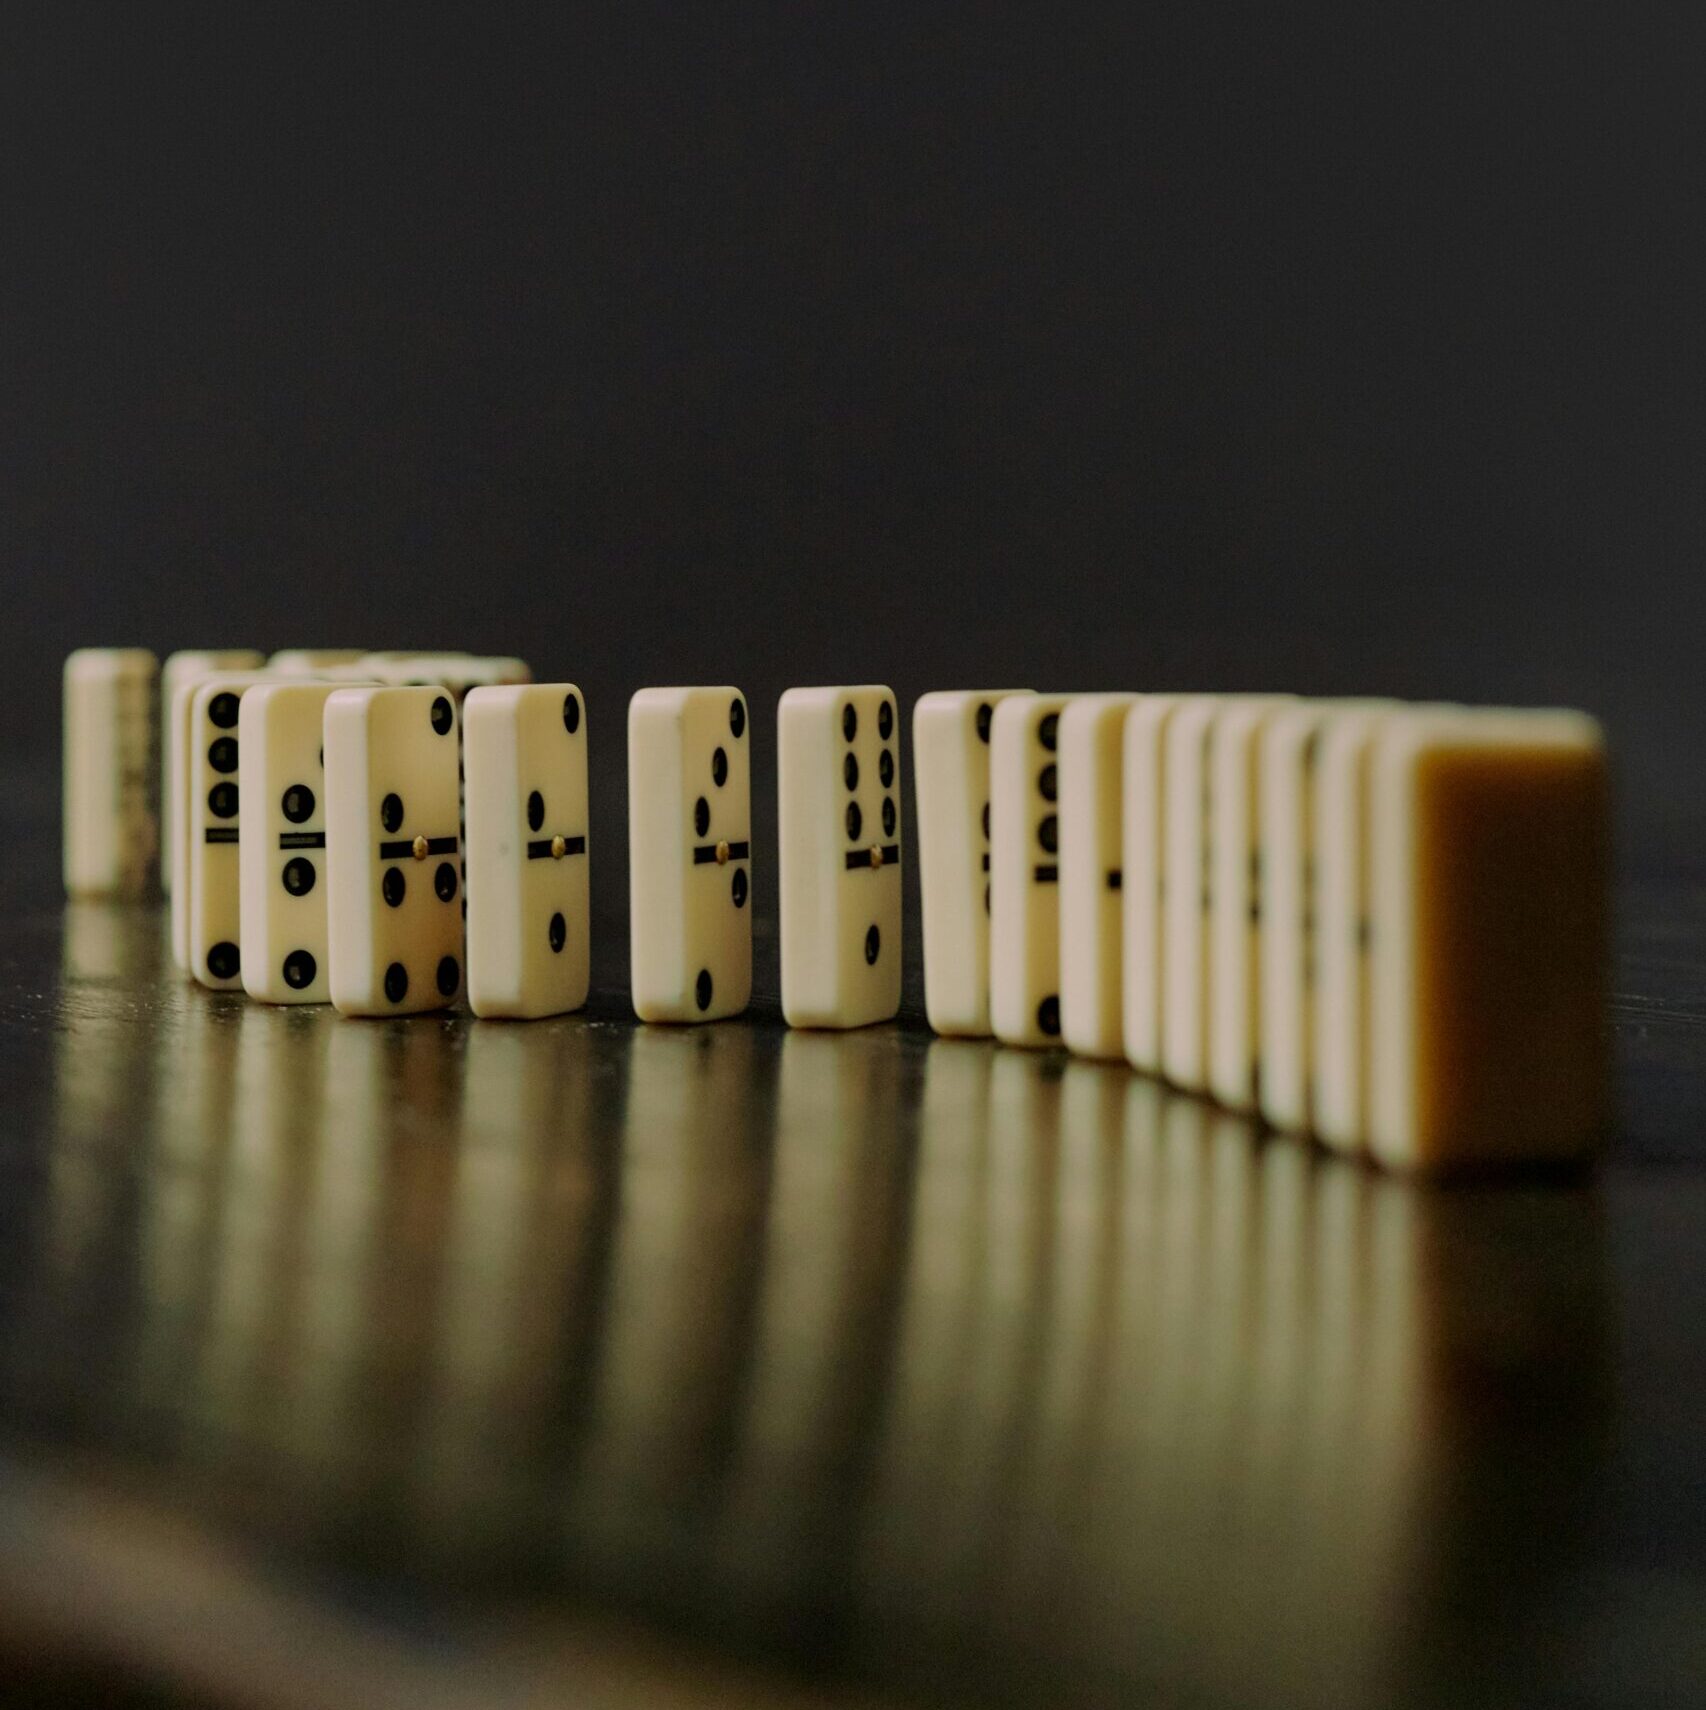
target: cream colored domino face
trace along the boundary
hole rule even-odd
[[[1259,787],[1261,900],[1260,995],[1258,1014],[1261,1113],[1268,1124],[1282,1131],[1301,1134],[1314,1130],[1322,950],[1316,895],[1319,861],[1319,779],[1321,754],[1336,727],[1354,731],[1358,720],[1384,712],[1389,703],[1377,701],[1320,700],[1292,702],[1274,714],[1261,734]],[[1345,893],[1336,879],[1326,901],[1331,909]]]
[[[187,969],[199,983],[223,990],[240,986],[240,700],[259,679],[226,677],[201,682],[182,691],[188,699],[185,850],[187,857],[187,885],[182,912],[187,925]]]
[[[778,768],[782,1003],[785,1018],[792,1027],[853,1028],[893,1017],[899,1008],[902,960],[902,920],[899,723],[894,694],[884,685],[790,689],[781,697],[778,715]]]
[[[1123,1052],[1123,822],[1122,803],[1124,731],[1137,696],[1122,693],[1086,695],[1075,699],[1062,711],[1058,728],[1060,971],[1060,1022],[1062,1039],[1074,1052],[1091,1057],[1118,1058]]]
[[[1378,703],[1339,712],[1323,728],[1316,760],[1313,833],[1314,862],[1309,911],[1314,927],[1315,992],[1309,1095],[1312,1131],[1327,1147],[1346,1152],[1362,1148],[1368,1131],[1369,883],[1369,762],[1376,735],[1392,712]]]
[[[1233,698],[1227,701],[1214,722],[1209,740],[1210,800],[1207,827],[1210,863],[1209,978],[1208,1089],[1221,1104],[1238,1112],[1256,1110],[1259,1090],[1260,917],[1262,852],[1260,842],[1260,739],[1269,722],[1290,702],[1277,697]]]
[[[1270,1125],[1285,1132],[1306,1133],[1311,1123],[1310,1083],[1314,1001],[1314,931],[1311,917],[1315,773],[1323,723],[1331,715],[1331,703],[1300,702],[1277,711],[1262,731],[1259,746],[1260,950],[1257,1024],[1261,1114]]]
[[[1164,957],[1164,789],[1167,728],[1183,697],[1172,694],[1146,694],[1127,713],[1124,738],[1122,806],[1122,994],[1124,1051],[1130,1065],[1150,1075],[1161,1073],[1161,1027]]]
[[[927,1017],[934,1031],[942,1035],[985,1036],[989,1034],[990,737],[995,706],[1005,698],[1029,690],[952,690],[928,692],[914,705],[913,752]]]
[[[631,996],[636,1015],[646,1022],[706,1022],[742,1013],[750,1000],[752,975],[750,725],[747,703],[739,689],[729,685],[643,689],[630,702],[628,728]]]
[[[474,688],[463,705],[463,734],[466,795],[467,972],[469,1005],[481,1017],[533,1018],[571,1011],[584,1005],[588,991],[590,916],[586,723],[583,696],[574,684]]]
[[[252,685],[242,693],[238,724],[240,754],[237,778],[242,809],[239,840],[241,979],[248,996],[277,1004],[324,1003],[330,999],[327,909],[326,787],[322,754],[324,705],[335,685],[273,680]]]
[[[1593,719],[1573,712],[1452,712],[1413,710],[1394,715],[1377,734],[1370,769],[1372,934],[1369,1151],[1383,1165],[1422,1169],[1576,1159],[1600,1139],[1608,1108],[1606,1013],[1608,979],[1609,795],[1603,738]]]
[[[266,661],[266,669],[269,675],[288,677],[311,677],[328,670],[340,670],[355,664],[365,656],[366,650],[357,648],[305,649],[299,648],[275,651]]]
[[[63,678],[63,879],[69,897],[135,897],[145,894],[159,849],[159,825],[156,810],[155,692],[158,667],[154,654],[140,649],[80,649],[67,657]]]
[[[991,1014],[994,1036],[1011,1045],[1042,1046],[1056,1042],[1060,1034],[1060,953],[1058,750],[1060,716],[1072,697],[1056,694],[1018,697],[998,705],[993,719],[991,750]]]
[[[1176,1086],[1195,1092],[1205,1091],[1208,1072],[1209,921],[1212,910],[1212,848],[1209,823],[1210,787],[1209,740],[1213,723],[1229,697],[1193,696],[1182,698],[1166,728],[1163,791],[1164,884],[1161,1054],[1163,1075]]]
[[[163,735],[163,750],[174,757],[171,768],[172,786],[168,807],[169,821],[175,828],[173,842],[173,876],[170,890],[171,944],[175,966],[187,973],[191,971],[190,926],[191,825],[193,802],[191,779],[194,738],[192,716],[195,694],[201,686],[211,683],[242,689],[267,679],[259,672],[217,671],[191,675],[180,683],[173,696],[169,724]]]
[[[164,893],[169,896],[186,864],[179,854],[187,815],[181,771],[188,753],[171,735],[180,728],[173,720],[178,690],[217,673],[257,673],[262,665],[262,655],[253,649],[226,649],[222,650],[180,650],[169,655],[160,670],[160,720],[161,742],[160,768],[161,880]]]
[[[457,718],[450,693],[435,687],[339,688],[326,700],[324,719],[330,991],[333,1005],[348,1015],[398,1015],[442,1008],[452,1002],[461,985],[463,930],[459,868]]]

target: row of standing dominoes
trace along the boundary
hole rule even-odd
[[[1115,1058],[1288,1128],[1397,1163],[1574,1152],[1594,1134],[1602,1108],[1606,780],[1599,730],[1581,715],[1302,701],[1291,697],[946,691],[923,696],[914,715],[926,1006],[935,1029]],[[174,948],[198,977],[278,1001],[331,1000],[361,1014],[443,1006],[458,993],[463,889],[467,892],[468,997],[477,1014],[537,1015],[575,1007],[586,997],[586,860],[586,787],[584,711],[573,685],[492,688],[494,674],[526,675],[519,661],[294,655],[259,674],[207,675],[235,659],[169,660],[168,835],[178,837]],[[893,693],[876,686],[788,691],[778,709],[783,1013],[796,1026],[856,1026],[895,1015],[900,991],[899,739]],[[641,690],[629,713],[632,999],[642,1020],[710,1020],[742,1012],[751,991],[750,800],[746,702],[734,688]],[[124,839],[94,858],[90,828],[138,811],[141,738],[114,738],[91,769],[72,741],[150,697],[88,681],[152,666],[146,654],[74,655],[67,671],[67,883],[92,868],[115,889],[136,872]],[[449,737],[466,691],[468,832],[456,825],[433,737]],[[238,831],[231,775],[281,823]],[[337,677],[378,675],[384,683],[429,682],[452,694],[338,687]],[[312,846],[328,848],[328,899],[315,902]],[[324,760],[327,825],[315,821],[311,778]],[[278,682],[313,669],[332,682]]]
[[[927,1012],[936,1030],[1114,1058],[1287,1130],[1394,1164],[1433,1166],[1580,1156],[1597,1138],[1605,1115],[1608,821],[1605,751],[1597,725],[1584,715],[1255,696],[967,691],[924,696],[914,717]]]
[[[175,962],[199,981],[277,1003],[330,1001],[348,1014],[403,1014],[446,1006],[463,990],[478,1016],[542,1017],[584,1004],[590,966],[585,702],[574,684],[529,685],[522,661],[410,655],[293,655],[261,664],[258,655],[173,655],[164,674],[166,878]],[[891,691],[870,686],[790,690],[779,704],[783,1006],[792,1025],[842,1028],[890,1018],[899,1010],[901,954],[899,721]],[[629,711],[632,999],[645,1021],[713,1021],[745,1010],[752,984],[750,772],[747,705],[739,690],[729,687],[640,690]],[[66,886],[74,895],[136,893],[155,842],[146,777],[153,656],[131,651],[83,650],[66,669]],[[120,791],[115,754],[139,752]],[[126,684],[121,717],[110,685]]]

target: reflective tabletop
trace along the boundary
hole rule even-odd
[[[932,1038],[916,1018],[843,1036],[786,1031],[773,1014],[699,1029],[640,1028],[609,989],[583,1015],[536,1023],[359,1022],[202,991],[172,974],[158,909],[42,904],[13,914],[0,947],[0,1658],[45,1697],[98,1687],[115,1701],[269,1704],[868,1703],[1297,1705],[1683,1703],[1706,1692],[1706,1177],[1697,1124],[1706,1092],[1706,925],[1694,890],[1658,882],[1628,893],[1617,1013],[1626,1115],[1606,1163],[1590,1175],[1416,1186],[1313,1151],[1115,1067]]]

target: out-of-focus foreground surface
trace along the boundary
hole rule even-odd
[[[932,1038],[913,1022],[840,1037],[786,1032],[770,1018],[697,1030],[638,1029],[609,992],[585,1016],[518,1026],[451,1017],[368,1024],[206,993],[172,976],[156,910],[28,908],[0,932],[0,1671],[27,1701],[290,1705],[1182,1702],[1209,1705],[1680,1703],[1706,1691],[1706,1506],[1698,1422],[1706,1415],[1705,916],[1698,892],[1659,878],[1625,893],[1617,1013],[1625,1117],[1605,1166],[1592,1177],[1418,1188],[1309,1151],[1115,1068]]]

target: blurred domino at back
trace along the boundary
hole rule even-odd
[[[902,921],[899,726],[894,695],[885,685],[791,688],[781,698],[778,711],[778,779],[780,862],[782,997],[784,1016],[792,1027],[854,1028],[894,1017],[900,1001]]]
[[[443,1008],[453,1001],[462,983],[463,926],[461,909],[457,717],[450,694],[441,687],[340,687],[326,700],[324,717],[330,994],[336,1008],[348,1015],[396,1015]]]
[[[160,841],[155,792],[155,694],[158,666],[154,655],[146,650],[89,648],[75,651],[66,659],[63,676],[63,879],[71,897],[137,897],[146,893]]]
[[[266,670],[269,675],[296,678],[317,676],[329,671],[340,671],[354,665],[364,657],[366,650],[357,648],[296,648],[276,651],[267,658]]]
[[[526,662],[512,656],[481,656],[449,652],[428,653],[370,654],[362,656],[352,668],[382,684],[393,686],[438,686],[448,689],[459,703],[477,687],[522,685],[532,682],[532,671]]]
[[[330,999],[327,912],[326,789],[323,756],[323,713],[336,684],[274,679],[252,685],[241,696],[238,724],[241,751],[237,776],[242,807],[239,846],[242,985],[250,997],[277,1004],[324,1003]]]
[[[631,975],[631,998],[637,1017],[646,1022],[706,1022],[741,1013],[750,1001],[752,973],[750,723],[747,703],[738,689],[727,686],[643,688],[631,698],[628,723]]]
[[[582,694],[574,684],[474,687],[462,708],[466,787],[467,980],[470,1006],[479,1017],[535,1018],[581,1008],[588,991],[590,915],[586,722]]]
[[[932,1028],[941,1035],[982,1036],[989,1035],[990,741],[995,706],[1005,698],[1028,690],[954,690],[928,692],[914,705],[913,746],[926,1012]]]
[[[1127,692],[1078,696],[1061,712],[1058,733],[1060,845],[1060,1020],[1062,1040],[1075,1052],[1092,1058],[1118,1058],[1123,1051],[1122,932],[1124,878],[1122,797],[1124,736],[1127,717],[1139,698]]]
[[[1059,719],[1072,696],[1053,694],[1009,698],[996,708],[991,732],[991,1016],[994,1035],[1005,1043],[1032,1046],[1052,1045],[1060,1036],[1060,956],[1058,775],[1057,760]]]

